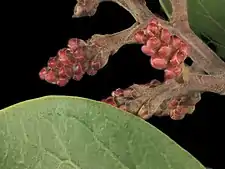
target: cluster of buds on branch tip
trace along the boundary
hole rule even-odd
[[[55,57],[51,57],[48,61],[47,67],[42,68],[40,72],[39,73],[40,78],[52,84],[55,84],[59,86],[64,86],[68,83],[70,79],[73,79],[77,81],[81,80],[84,74],[86,73],[89,75],[95,75],[100,68],[100,62],[96,62],[89,58],[86,52],[87,50],[87,45],[83,40],[75,38],[73,38],[68,41],[68,47],[66,48],[60,49]]]
[[[146,89],[150,89],[154,90],[154,88],[162,84],[162,83],[155,79],[149,83],[142,85],[133,85],[126,89],[123,89],[119,88],[112,92],[111,96],[107,98],[102,100],[102,102],[104,102],[120,109],[128,112],[140,117],[145,120],[150,118],[152,116],[170,116],[171,119],[176,120],[180,120],[184,118],[186,114],[192,114],[195,109],[195,105],[201,100],[201,94],[198,92],[191,93],[187,95],[182,95],[177,97],[173,97],[169,99],[165,99],[163,102],[155,112],[151,112],[149,108],[150,104],[148,101],[149,98],[145,96]]]
[[[180,38],[175,35],[171,35],[171,34],[168,30],[168,29],[162,27],[162,26],[157,20],[157,18],[152,18],[144,29],[136,33],[135,38],[138,43],[143,44],[144,44],[141,49],[143,53],[151,57],[150,60],[151,65],[156,69],[163,70],[164,70],[165,74],[165,80],[172,79],[180,75],[182,71],[182,64],[187,57],[188,55],[188,45],[181,40]]]

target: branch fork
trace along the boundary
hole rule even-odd
[[[142,51],[151,57],[151,60],[155,59],[155,61],[151,62],[152,66],[156,65],[156,68],[161,68],[171,72],[176,72],[172,78],[165,78],[164,82],[160,82],[156,80],[151,81],[150,83],[141,85],[135,84],[125,89],[118,89],[111,94],[113,95],[103,101],[145,119],[147,119],[154,115],[157,116],[169,116],[175,120],[183,119],[186,114],[190,114],[194,111],[196,103],[200,101],[202,92],[212,92],[225,95],[225,63],[192,31],[188,23],[187,0],[170,0],[173,12],[169,22],[162,19],[154,15],[147,7],[145,0],[78,0],[74,10],[73,18],[88,16],[93,16],[97,10],[100,3],[106,1],[111,1],[118,4],[129,12],[137,22],[129,28],[113,34],[99,35],[93,35],[89,40],[85,41],[79,40],[83,44],[82,48],[75,42],[76,50],[72,50],[68,43],[68,52],[64,58],[74,58],[73,67],[79,67],[78,64],[82,69],[82,75],[72,79],[80,80],[85,72],[91,75],[96,74],[98,70],[102,68],[107,64],[109,56],[113,55],[125,44],[139,43],[143,44]],[[48,76],[48,72],[53,70],[49,66],[40,72],[40,77],[51,83],[65,85],[70,77],[62,83],[56,81],[60,79],[57,71],[53,72],[55,78]],[[187,56],[193,60],[193,65],[188,66],[183,63]],[[173,44],[179,44],[187,45],[188,50],[181,47],[177,48],[172,48]],[[98,63],[97,68],[90,72],[90,63]],[[84,58],[89,61],[82,62],[76,58],[81,58],[81,53]],[[163,42],[162,34],[166,37]],[[183,68],[178,70],[174,68],[176,63],[176,68]],[[158,47],[156,42],[161,44]],[[83,52],[76,52],[78,49]],[[160,49],[164,55],[160,54]],[[64,64],[64,67],[69,66]],[[57,55],[57,62],[59,60]]]

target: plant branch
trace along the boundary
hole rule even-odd
[[[125,9],[133,16],[136,21],[140,23],[144,22],[148,19],[153,15],[146,5],[146,4],[145,0],[76,0],[78,1],[74,9],[74,15],[72,16],[73,18],[87,16],[93,16],[97,10],[97,8],[101,2],[111,1],[112,2],[116,3]]]
[[[86,47],[85,51],[87,56],[93,60],[100,61],[101,61],[101,69],[107,63],[109,56],[115,54],[123,45],[135,43],[134,36],[137,31],[142,27],[145,25],[143,24],[139,24],[135,23],[129,28],[119,32],[112,34],[107,34],[103,35],[97,34],[93,35],[88,41],[87,39]]]
[[[185,29],[189,29],[188,17],[187,8],[187,0],[170,0],[172,7],[172,15],[170,21],[172,23],[173,27],[178,29],[181,28],[184,30]]]
[[[149,90],[148,93],[146,89],[144,96],[145,97],[151,98],[151,102],[150,111],[152,112],[156,112],[158,108],[163,102],[163,101],[171,98],[176,96],[185,95],[191,92],[212,92],[217,93],[223,95],[225,95],[225,79],[222,78],[209,75],[204,75],[192,73],[189,77],[189,81],[182,84],[177,83],[175,80],[171,80],[166,83],[155,88],[154,91]]]
[[[154,115],[157,116],[169,116],[168,104],[171,99],[182,97],[183,101],[182,106],[191,107],[193,108],[196,103],[200,100],[200,92],[212,92],[220,94],[225,96],[225,79],[218,77],[209,75],[205,75],[194,73],[190,73],[189,80],[182,84],[173,79],[161,84],[154,85],[150,83],[143,85],[139,85],[135,84],[124,90],[118,94],[114,94],[119,91],[113,92],[112,96],[114,101],[113,105],[117,107],[121,108],[131,113],[139,116],[143,118],[143,119],[147,119]]]
[[[113,102],[115,101],[116,106],[122,108],[127,111],[140,116],[145,119],[149,118],[153,115],[160,116],[169,115],[174,119],[181,119],[185,113],[174,116],[174,112],[168,109],[168,102],[173,98],[184,98],[180,106],[193,108],[196,103],[200,100],[201,94],[206,91],[225,95],[225,64],[190,28],[188,23],[187,4],[187,0],[170,0],[173,10],[171,21],[168,22],[156,16],[147,8],[145,0],[76,0],[78,1],[75,7],[73,17],[94,16],[98,6],[101,2],[108,1],[114,2],[126,9],[133,16],[136,21],[131,27],[122,31],[112,34],[108,34],[102,35],[96,34],[86,41],[74,38],[69,41],[68,48],[59,51],[56,57],[50,59],[48,63],[48,67],[43,68],[40,72],[40,77],[53,84],[57,84],[63,86],[72,78],[75,80],[80,80],[85,72],[90,75],[95,75],[99,69],[104,67],[107,63],[110,55],[114,54],[124,45],[134,43],[139,43],[136,38],[141,31],[145,33],[152,29],[156,31],[156,22],[159,22],[157,29],[164,31],[164,40],[168,35],[173,38],[175,35],[188,45],[188,56],[194,61],[187,74],[188,78],[183,77],[182,83],[179,78],[168,80],[161,84],[160,82],[139,85],[135,84],[124,90],[123,95],[113,95]],[[152,23],[149,22],[150,18],[154,20]],[[144,39],[141,43],[146,45]],[[160,32],[161,41],[163,39]],[[190,111],[184,111],[191,113],[193,109]],[[165,33],[168,29],[169,33]]]
[[[134,18],[137,22],[142,23],[144,22],[153,16],[153,14],[148,8],[146,5],[146,1],[144,0],[111,0],[121,6],[129,12]]]
[[[187,0],[170,0],[172,7],[172,14],[170,22],[172,25],[173,29],[177,29],[175,30],[175,34],[182,38],[184,40],[190,45],[190,56],[193,61],[209,74],[225,74],[225,64],[203,41],[197,36],[195,34],[191,29],[189,25],[188,18],[188,13]]]
[[[205,71],[210,74],[225,74],[225,64],[200,38],[189,28],[187,10],[187,0],[170,0],[173,9],[172,18],[171,22],[168,22],[159,18],[158,19],[162,26],[168,29],[171,33],[176,35],[186,42],[190,46],[189,57],[195,62],[196,62],[199,67]],[[94,0],[90,1],[84,0],[78,0],[75,10],[77,7],[81,11],[87,11],[82,13],[84,14],[76,16],[92,15],[96,10],[99,3],[105,1],[110,1],[114,2],[118,4],[130,12],[135,19],[136,19],[138,23],[145,23],[147,26],[147,22],[151,17],[155,17],[147,7],[144,0]]]

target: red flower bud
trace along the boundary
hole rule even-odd
[[[45,67],[41,69],[39,73],[39,76],[41,80],[44,80],[47,73],[47,68]]]
[[[158,58],[151,58],[150,60],[152,67],[156,68],[154,69],[160,69],[158,70],[165,69],[167,67],[167,63],[168,63],[166,59],[164,58],[160,58],[156,57]]]
[[[150,23],[147,27],[147,31],[150,36],[153,34],[154,35],[158,35],[160,32],[160,27],[154,23]]]
[[[172,38],[172,44],[173,48],[178,49],[179,49],[182,43],[181,39],[174,35]]]
[[[169,29],[163,29],[161,30],[160,39],[167,44],[169,44],[169,43],[171,39],[171,35],[169,31],[167,30]]]
[[[48,61],[48,67],[53,68],[55,68],[57,64],[57,60],[56,57],[50,57]]]
[[[174,99],[171,99],[168,103],[168,108],[171,109],[175,109],[176,108],[178,104],[178,100]]]
[[[96,70],[92,68],[91,68],[87,70],[87,74],[91,76],[95,76],[93,75],[97,74],[97,70]]]
[[[185,116],[185,114],[182,114],[176,113],[176,110],[171,110],[169,114],[171,118],[171,119],[176,120],[180,120],[184,118]]]
[[[116,89],[115,91],[113,91],[111,95],[113,96],[111,97],[113,97],[123,96],[123,90],[120,88]]]
[[[180,65],[183,61],[184,63],[184,59],[185,60],[187,56],[182,53],[179,51],[177,51],[172,57],[170,60],[171,65],[176,66]]]
[[[62,48],[64,49],[60,49],[58,52],[58,60],[65,65],[71,64],[71,62],[68,57],[67,55],[68,49],[66,48]]]
[[[58,76],[62,78],[66,78],[67,76],[66,72],[64,67],[60,67],[58,70]]]
[[[81,74],[83,75],[85,72],[84,72],[81,64],[79,62],[77,65],[73,67],[73,69],[74,73],[78,75]]]
[[[158,53],[159,57],[164,58],[168,60],[169,56],[171,55],[172,49],[171,47],[167,46],[162,46],[158,51]]]
[[[53,70],[49,70],[46,74],[45,76],[45,80],[50,83],[55,84],[57,79],[56,80],[55,72]]]
[[[141,47],[141,51],[145,54],[149,56],[153,56],[156,52],[156,51],[149,47],[145,45],[144,45]]]
[[[68,42],[68,46],[72,51],[76,51],[79,47],[80,39],[76,38],[71,38]]]
[[[83,62],[85,59],[84,55],[81,54],[77,54],[73,56],[74,61],[75,59],[74,63],[77,62]]]
[[[69,78],[72,77],[73,73],[73,70],[71,66],[65,65],[64,67],[66,76]]]
[[[149,39],[146,44],[149,48],[153,49],[157,49],[161,46],[161,42],[160,39],[159,39],[156,37],[153,37],[149,38]]]
[[[73,79],[77,81],[79,81],[83,78],[83,74],[74,74],[72,78]]]
[[[152,31],[152,29],[156,29],[158,29],[156,27],[158,26],[154,25],[154,28],[151,26],[153,25],[148,25],[145,31],[149,36],[150,37],[156,36],[155,35]]]
[[[164,78],[165,80],[174,79],[172,78],[176,77],[175,71],[174,73],[173,71],[169,69],[165,69],[164,72]]]
[[[147,39],[146,36],[143,31],[140,31],[136,33],[134,37],[137,42],[141,44],[145,44]]]
[[[113,106],[116,106],[116,104],[113,97],[108,97],[107,99],[103,99],[102,102],[104,102]]]
[[[155,17],[151,17],[153,18],[149,19],[148,24],[152,24],[159,25],[158,19]]]
[[[180,52],[185,56],[189,55],[188,54],[188,51],[189,49],[187,44],[183,43],[182,43],[179,49]]]
[[[66,78],[59,78],[56,83],[57,85],[61,87],[65,86],[68,82],[69,80]]]
[[[90,65],[92,69],[93,68],[94,70],[98,70],[102,67],[101,66],[100,62],[98,62],[92,61]]]

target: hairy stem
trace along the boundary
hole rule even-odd
[[[170,0],[172,7],[172,15],[170,21],[172,23],[173,27],[178,29],[182,27],[183,31],[185,29],[189,30],[188,16],[187,9],[187,0]]]
[[[137,22],[142,23],[144,22],[153,16],[153,14],[148,8],[146,5],[146,4],[145,0],[111,0],[114,2],[118,4],[128,11],[134,18]]]

